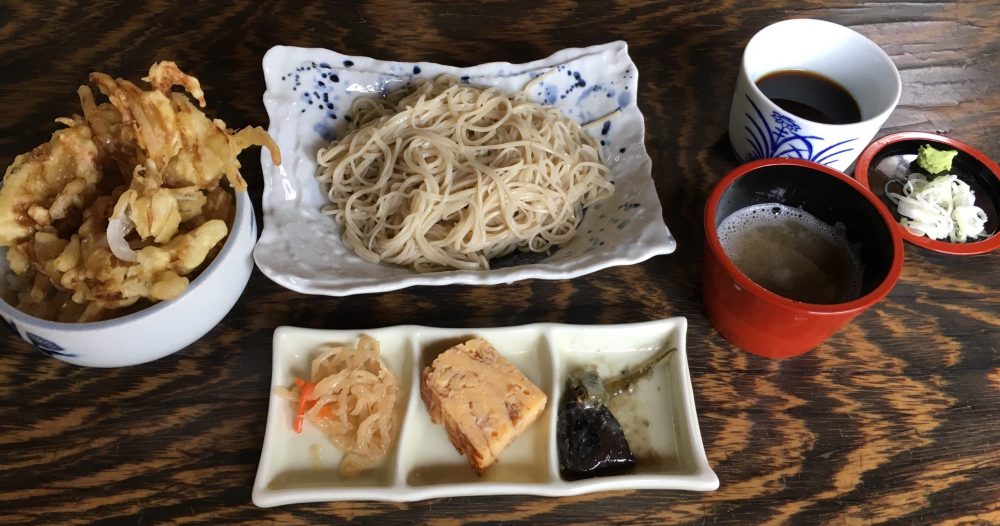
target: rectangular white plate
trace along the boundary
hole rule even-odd
[[[252,496],[256,506],[269,507],[293,503],[356,500],[409,501],[452,496],[518,494],[565,496],[597,491],[628,489],[664,489],[710,491],[718,488],[719,480],[708,464],[698,425],[685,351],[686,319],[680,317],[633,324],[588,326],[543,323],[503,328],[458,329],[400,326],[360,331],[329,331],[282,327],[275,330],[272,383],[265,438]],[[300,435],[291,430],[294,411],[290,402],[273,394],[275,387],[291,387],[294,376],[307,376],[312,353],[321,342],[353,343],[363,333],[380,340],[383,359],[399,380],[403,394],[399,410],[403,421],[394,447],[380,466],[353,479],[342,479],[337,472],[341,455],[308,421]],[[443,428],[432,423],[419,394],[420,372],[440,351],[471,337],[483,337],[549,396],[547,407],[538,420],[500,455],[498,462],[479,478],[465,460],[452,446]],[[662,347],[676,347],[632,393],[614,398],[611,407],[621,421],[639,461],[633,474],[577,480],[563,480],[559,470],[556,443],[556,411],[568,372],[581,365],[595,365],[602,376],[611,376],[646,359]],[[309,448],[319,446],[321,461],[317,464]]]
[[[255,261],[263,273],[282,286],[303,293],[338,296],[394,290],[415,285],[475,284],[482,285],[506,283],[524,279],[568,279],[617,265],[629,265],[675,251],[676,243],[665,224],[651,174],[651,162],[644,145],[644,119],[637,105],[638,73],[624,42],[563,50],[545,59],[523,64],[491,63],[465,68],[428,63],[407,63],[344,55],[330,50],[275,46],[262,59],[266,87],[264,102],[270,121],[269,132],[281,148],[283,165],[275,167],[267,154],[262,156],[264,229],[255,249]],[[445,73],[475,86],[498,88],[509,93],[522,89],[536,76],[547,73],[530,88],[533,99],[554,106],[576,122],[586,123],[620,109],[620,113],[603,125],[587,130],[599,142],[616,192],[607,200],[590,207],[574,238],[548,255],[522,258],[519,263],[484,271],[459,270],[419,273],[398,266],[367,263],[341,242],[341,226],[320,211],[327,200],[316,178],[316,153],[347,128],[343,117],[357,97],[379,95],[403,86],[415,78],[434,78]]]

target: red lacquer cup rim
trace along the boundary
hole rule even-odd
[[[865,188],[870,190],[869,175],[872,161],[885,147],[898,142],[916,140],[930,141],[943,144],[967,154],[974,158],[989,170],[1000,181],[1000,166],[982,152],[972,146],[952,138],[926,132],[908,131],[887,135],[873,142],[863,150],[857,162],[853,175]],[[983,240],[967,243],[956,243],[934,240],[927,237],[913,234],[893,218],[894,228],[900,232],[902,238],[913,244],[935,252],[952,255],[975,255],[990,252],[1000,247],[1000,231]]]
[[[757,297],[782,308],[820,315],[838,315],[866,309],[884,298],[895,285],[901,273],[903,260],[903,243],[899,231],[894,225],[896,221],[883,203],[863,185],[849,176],[832,168],[810,161],[786,158],[767,158],[744,164],[731,171],[716,184],[709,196],[704,213],[704,223],[706,242],[713,255],[720,263],[739,286],[752,293]],[[796,166],[817,171],[836,178],[849,185],[862,195],[875,208],[885,224],[891,238],[893,254],[891,266],[887,274],[878,287],[858,299],[838,304],[817,304],[801,302],[789,299],[772,292],[754,282],[735,266],[725,253],[718,239],[718,234],[715,223],[715,212],[724,193],[737,179],[752,171],[773,166]]]

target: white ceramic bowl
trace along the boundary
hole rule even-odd
[[[234,224],[223,247],[206,269],[198,276],[177,299],[161,302],[133,314],[105,321],[86,323],[66,323],[47,321],[27,315],[0,299],[0,318],[16,333],[44,354],[72,364],[95,367],[121,367],[149,362],[181,350],[197,340],[214,327],[231,309],[242,294],[253,268],[252,253],[256,238],[256,224],[250,199],[245,191],[237,194]],[[5,250],[0,251],[0,276],[8,273]]]

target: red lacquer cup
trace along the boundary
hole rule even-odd
[[[886,296],[898,280],[903,260],[903,249],[901,237],[889,212],[870,191],[843,173],[816,163],[794,159],[764,159],[743,165],[729,173],[715,186],[708,199],[704,216],[706,238],[703,277],[703,301],[712,324],[725,338],[738,347],[755,354],[771,358],[785,358],[805,353],[825,340],[845,324]],[[719,241],[717,227],[731,213],[748,206],[774,202],[803,210],[831,225],[842,223],[849,242],[858,246],[863,267],[861,297],[851,301],[837,304],[810,304],[782,297],[758,285],[740,271],[726,255]]]

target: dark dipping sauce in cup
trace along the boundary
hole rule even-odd
[[[794,115],[817,123],[838,125],[856,123],[862,120],[859,105],[849,91],[833,80],[820,74],[804,70],[778,70],[762,77],[756,81],[756,85],[767,98],[784,110]]]

